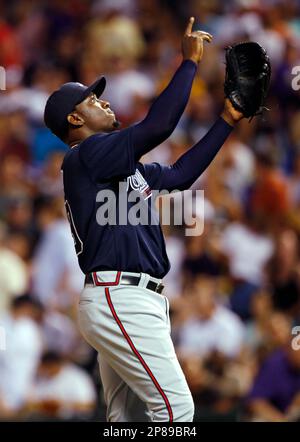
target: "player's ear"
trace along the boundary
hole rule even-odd
[[[73,126],[78,127],[79,127],[83,126],[84,122],[85,122],[83,118],[76,112],[71,112],[67,117],[68,122]]]

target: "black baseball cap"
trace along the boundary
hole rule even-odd
[[[51,94],[47,101],[44,112],[44,121],[47,127],[56,135],[60,138],[63,139],[67,133],[68,125],[67,116],[74,110],[75,106],[87,98],[91,93],[95,93],[97,97],[100,97],[104,90],[106,85],[106,79],[102,76],[96,80],[93,84],[88,87],[78,82],[69,82],[64,84],[57,90]]]

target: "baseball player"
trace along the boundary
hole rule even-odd
[[[176,356],[170,334],[169,306],[168,300],[162,293],[162,279],[170,269],[163,236],[159,223],[119,223],[120,183],[126,183],[125,192],[133,191],[140,195],[144,210],[150,213],[149,219],[158,218],[151,206],[151,189],[183,190],[189,188],[210,163],[242,115],[226,100],[223,112],[206,135],[171,166],[163,166],[157,163],[143,164],[138,159],[169,137],[175,128],[187,104],[198,64],[202,58],[204,41],[211,42],[211,35],[202,31],[192,32],[194,19],[190,18],[182,42],[183,60],[169,84],[152,105],[143,121],[118,131],[119,123],[108,102],[100,99],[106,83],[104,76],[88,87],[78,83],[66,83],[49,97],[45,109],[45,123],[55,134],[71,147],[62,164],[66,209],[81,269],[86,274],[85,285],[79,301],[79,325],[84,338],[97,350],[101,378],[107,407],[107,420],[111,422],[122,421],[188,422],[193,420],[194,409],[193,400],[183,373]],[[97,220],[97,211],[104,202],[99,200],[99,191],[111,190],[115,196],[117,223],[101,225]],[[129,211],[132,204],[130,200],[125,210]]]

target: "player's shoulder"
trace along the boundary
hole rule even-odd
[[[63,160],[62,171],[67,173],[63,177],[69,176],[73,181],[75,172],[78,175],[88,176],[93,183],[115,177],[132,175],[135,170],[135,164],[134,149],[131,140],[131,128],[127,128],[119,131],[115,131],[108,133],[95,133],[86,138],[68,152]]]
[[[120,130],[114,130],[113,132],[105,133],[97,133],[90,136],[81,142],[78,146],[79,153],[80,157],[84,160],[90,160],[93,155],[105,155],[112,152],[112,150],[116,152],[119,150],[121,151],[126,146],[131,145],[131,127]],[[120,153],[118,151],[118,156]]]
[[[73,158],[73,161],[78,155],[78,146],[75,147],[71,148],[70,148],[66,153],[64,157],[61,165],[61,169],[62,171],[66,168],[67,164],[69,164]]]
[[[90,136],[83,140],[75,146],[69,149],[67,153],[65,155],[62,164],[61,169],[64,170],[64,168],[72,163],[79,161],[79,154],[81,149],[91,148],[90,147],[96,144],[98,145],[106,139],[108,134],[97,133]]]
[[[77,147],[78,149],[82,149],[86,147],[87,146],[89,146],[97,144],[103,144],[107,142],[119,141],[123,138],[127,138],[128,136],[131,132],[131,127],[130,127],[119,130],[115,130],[111,132],[105,133],[101,132],[91,135],[84,140],[79,143]]]

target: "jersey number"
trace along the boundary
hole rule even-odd
[[[83,251],[83,243],[78,234],[77,230],[75,226],[73,217],[71,209],[69,204],[67,200],[66,199],[65,204],[66,212],[69,223],[71,228],[71,232],[74,242],[76,252],[77,256],[81,254]]]

